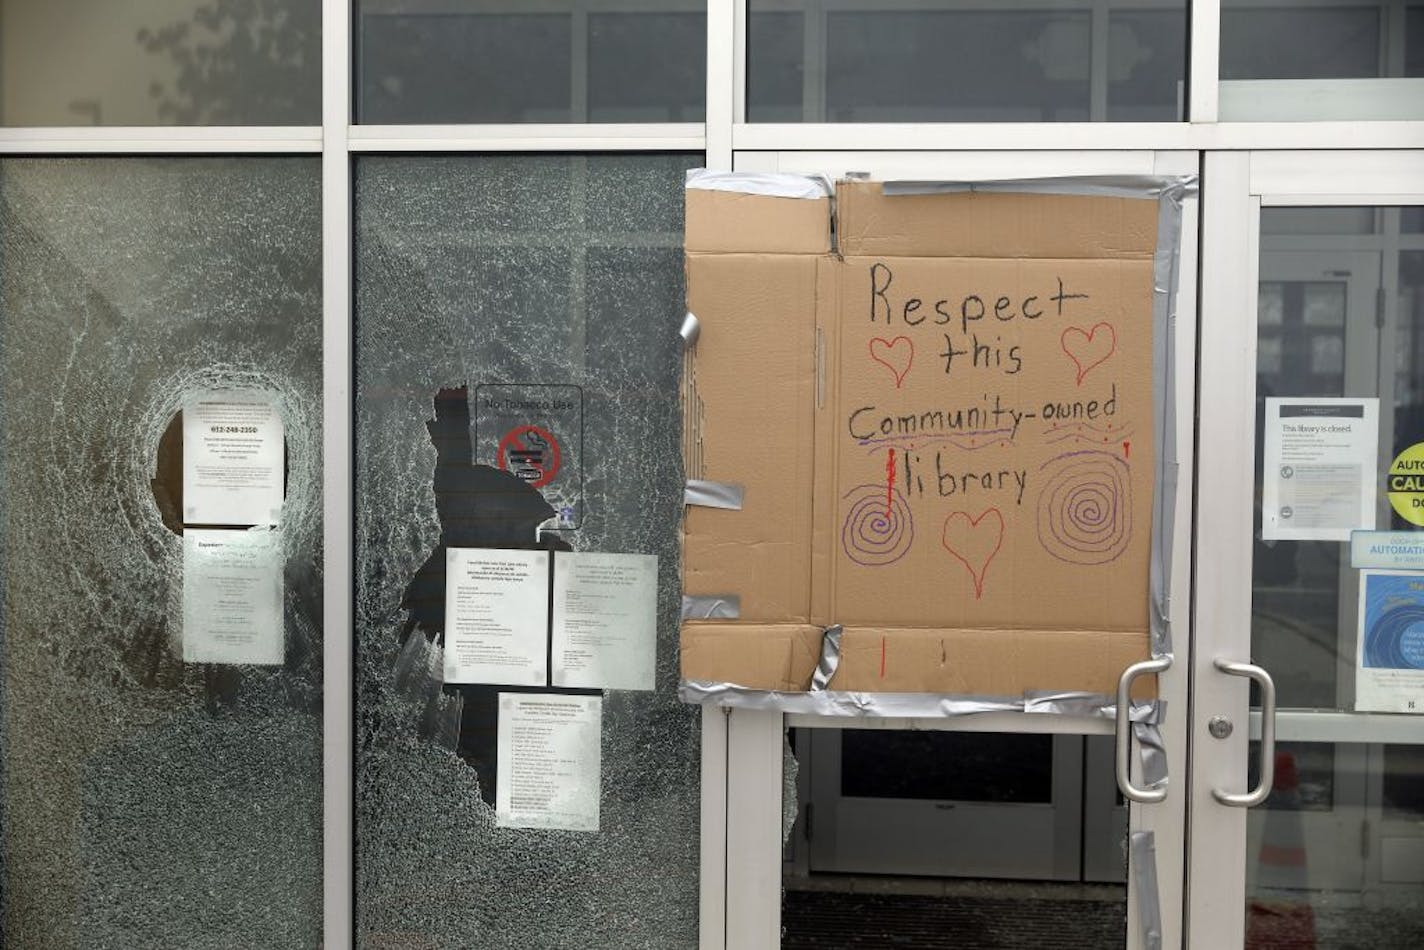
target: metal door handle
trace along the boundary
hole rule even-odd
[[[1162,673],[1172,665],[1172,657],[1166,656],[1133,664],[1126,668],[1119,678],[1116,699],[1115,726],[1115,768],[1118,787],[1125,800],[1143,804],[1152,804],[1162,802],[1167,797],[1167,788],[1143,789],[1133,785],[1130,775],[1131,725],[1129,712],[1131,708],[1129,695],[1132,683],[1139,676],[1151,673]]]
[[[1264,802],[1272,790],[1274,779],[1276,708],[1276,692],[1273,678],[1262,668],[1252,664],[1229,661],[1219,657],[1213,661],[1216,668],[1227,675],[1248,677],[1259,684],[1261,695],[1261,718],[1260,775],[1258,785],[1248,793],[1230,793],[1214,788],[1212,792],[1214,798],[1222,805],[1238,807],[1254,807]]]

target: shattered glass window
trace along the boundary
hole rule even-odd
[[[700,155],[369,157],[356,166],[357,912],[360,945],[365,947],[689,949],[697,945],[699,740],[697,711],[675,697],[680,594],[678,530],[682,499],[678,382],[681,357],[683,172],[702,162]],[[446,546],[646,553],[659,557],[656,690],[603,692],[600,823],[598,832],[501,828],[495,817],[497,693],[511,687],[442,684]],[[546,403],[551,417],[539,422],[540,441],[519,437],[490,391],[522,393],[516,401]],[[560,442],[558,478],[528,454]],[[523,469],[499,449],[518,441]]]
[[[322,917],[321,334],[319,162],[315,159],[99,159],[0,160],[0,539],[4,611],[0,636],[1,946],[52,948],[317,948]],[[284,592],[269,603],[280,624],[281,662],[258,665],[184,662],[181,405],[194,392],[232,389],[261,395],[285,423],[285,491],[272,570]]]

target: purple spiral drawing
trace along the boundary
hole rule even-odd
[[[850,489],[843,497],[847,504],[842,533],[843,550],[852,561],[865,566],[884,566],[899,560],[909,549],[913,540],[913,519],[908,503],[899,492],[884,485],[866,484]]]
[[[1044,483],[1038,498],[1037,525],[1039,539],[1045,550],[1059,560],[1080,565],[1096,565],[1115,561],[1126,549],[1131,539],[1132,519],[1130,469],[1126,460],[1108,452],[1085,450],[1057,456],[1040,466],[1040,476]]]

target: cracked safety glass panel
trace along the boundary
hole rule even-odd
[[[678,383],[681,360],[683,174],[701,155],[362,158],[356,166],[357,839],[358,942],[364,948],[691,948],[698,945],[699,713],[676,698],[680,595],[678,527],[682,501]],[[453,548],[508,549],[479,557],[529,560],[528,551],[574,552],[656,556],[656,666],[652,691],[444,682],[446,551]],[[601,727],[579,733],[577,797],[597,806],[580,817],[585,830],[511,827],[501,820],[502,782],[520,797],[521,747],[501,744],[509,710],[530,696],[601,709]]]
[[[321,336],[319,163],[314,159],[100,159],[0,160],[0,439],[4,607],[0,681],[4,914],[0,945],[68,950],[102,947],[317,948],[321,923]],[[185,525],[183,405],[203,393],[236,393],[283,425],[247,425],[281,463],[264,470],[281,499],[275,526]],[[253,562],[236,566],[209,555],[217,549],[261,552]],[[200,635],[232,652],[198,663]],[[197,599],[186,573],[204,571]],[[206,539],[201,566],[186,554]]]

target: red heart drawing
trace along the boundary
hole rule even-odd
[[[1099,322],[1086,331],[1079,327],[1071,326],[1065,329],[1061,336],[1061,346],[1064,351],[1073,361],[1077,369],[1077,384],[1080,384],[1089,372],[1104,362],[1116,351],[1116,330],[1109,323]],[[1099,331],[1105,331],[1099,339],[1098,335]]]
[[[901,335],[889,340],[877,337],[869,340],[869,351],[870,357],[890,370],[894,374],[896,389],[900,387],[912,364],[914,349],[911,339],[906,336]]]
[[[973,518],[965,511],[953,511],[945,520],[942,535],[942,545],[967,568],[973,579],[976,599],[981,597],[988,566],[998,552],[1002,544],[1005,525],[1002,515],[997,507],[989,507]]]

